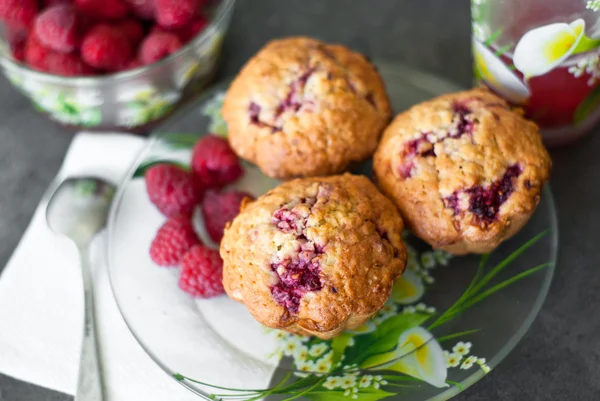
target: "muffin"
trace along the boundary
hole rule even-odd
[[[274,178],[287,179],[295,177],[328,175],[343,172],[350,163],[364,160],[373,154],[381,134],[391,117],[391,108],[382,80],[375,68],[365,57],[340,45],[331,45],[309,38],[295,37],[270,42],[246,64],[230,86],[224,101],[222,113],[227,124],[231,146],[239,156],[257,165],[267,175]]]
[[[415,106],[403,113],[399,114],[385,131],[374,157],[374,170],[380,187],[398,207],[407,224],[415,234],[433,246],[455,254],[491,252],[503,241],[516,233],[529,219],[539,202],[542,188],[548,179],[552,162],[542,143],[538,127],[523,117],[519,110],[512,110],[506,102],[483,87],[471,90],[442,96]]]
[[[304,335],[312,335],[325,339],[332,338],[346,329],[357,328],[380,309],[389,297],[394,281],[403,272],[406,262],[406,251],[401,238],[403,222],[395,206],[365,177],[346,174],[337,176],[297,179],[284,183],[256,200],[243,203],[241,212],[226,229],[220,250],[223,261],[223,283],[226,291],[231,298],[244,304],[257,321],[266,326]]]

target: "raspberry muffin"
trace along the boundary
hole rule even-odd
[[[270,42],[246,64],[229,88],[222,109],[223,116],[228,125],[229,139],[232,147],[239,156],[258,165],[265,174],[275,178],[286,179],[294,177],[327,175],[343,172],[351,162],[361,161],[371,156],[376,147],[381,133],[391,118],[391,109],[384,85],[374,66],[363,56],[339,45],[331,45],[310,38],[294,37]]]
[[[403,222],[395,206],[365,177],[346,174],[321,178],[308,178],[292,180],[281,185],[256,200],[243,203],[241,212],[226,229],[220,250],[224,262],[223,284],[230,297],[245,304],[249,311],[258,321],[266,326],[305,335],[313,335],[327,340],[345,330],[358,327],[381,308],[389,296],[395,279],[403,272],[406,261],[406,252],[401,237]]]
[[[381,189],[393,200],[413,232],[434,247],[458,254],[490,252],[504,240],[512,236],[527,222],[539,202],[541,189],[548,179],[552,162],[541,141],[538,128],[534,123],[524,119],[519,111],[512,110],[505,101],[483,88],[471,90],[442,96],[418,105],[397,116],[384,133],[374,158],[374,170]]]

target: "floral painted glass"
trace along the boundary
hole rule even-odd
[[[512,103],[523,108],[526,114],[540,125],[545,143],[551,146],[567,144],[590,132],[600,119],[600,0],[472,0],[472,15],[474,67],[475,77],[479,83],[483,83]]]

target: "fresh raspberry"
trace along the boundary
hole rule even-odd
[[[118,20],[127,16],[129,11],[128,7],[120,0],[75,0],[75,5],[82,13],[97,17],[97,18],[107,20]]]
[[[7,39],[14,58],[22,63],[25,59],[25,47],[27,42],[28,36],[28,31],[22,28],[6,26]]]
[[[220,188],[235,181],[242,176],[244,172],[238,158],[231,148],[226,140],[212,135],[207,135],[198,141],[193,149],[191,166],[197,181],[205,188]]]
[[[78,47],[80,40],[78,29],[78,25],[77,14],[75,8],[68,4],[61,4],[49,8],[43,11],[37,18],[34,24],[34,32],[45,46],[58,52],[67,53],[71,52]]]
[[[199,202],[201,198],[200,194],[194,183],[194,179],[190,173],[177,166],[169,164],[157,164],[147,170],[145,176],[146,188],[150,200],[165,216],[170,217],[177,215],[191,215],[195,207]]]
[[[0,0],[0,18],[8,24],[14,27],[29,28],[32,26],[38,11],[37,0]]]
[[[129,39],[134,47],[135,49],[145,36],[144,29],[140,22],[132,18],[129,18],[117,24],[117,27],[122,30]]]
[[[158,24],[166,28],[179,28],[184,26],[189,23],[199,10],[199,2],[196,0],[155,0],[155,18]]]
[[[179,265],[186,252],[196,245],[200,245],[201,243],[195,232],[192,224],[188,216],[178,216],[169,219],[161,226],[150,246],[150,255],[152,260],[158,265],[168,267],[173,267]]]
[[[138,58],[139,58],[141,62],[147,65],[151,64],[164,58],[180,49],[182,45],[180,40],[175,34],[166,32],[154,32],[147,36],[140,46]]]
[[[134,57],[134,58],[128,61],[123,67],[121,71],[126,71],[136,69],[142,67],[143,65],[138,59]]]
[[[142,19],[146,20],[150,20],[154,19],[155,7],[154,0],[122,0],[127,4],[131,10],[133,14]]]
[[[46,8],[61,4],[69,4],[73,3],[73,0],[45,0],[42,2],[45,8]]]
[[[52,52],[51,50],[44,47],[39,40],[35,34],[30,34],[25,46],[25,53],[24,57],[27,64],[34,69],[42,71],[47,71],[47,58]]]
[[[181,271],[179,281],[179,287],[187,293],[195,297],[208,298],[214,297],[223,294],[224,290],[222,282],[223,271],[223,262],[218,251],[199,245],[191,248],[184,256],[181,265]]]
[[[46,71],[57,75],[66,76],[87,76],[94,75],[98,72],[93,68],[83,62],[77,54],[67,54],[55,52],[52,52],[48,54],[46,61]]]
[[[183,27],[177,30],[177,33],[182,43],[186,43],[190,41],[196,37],[201,32],[205,29],[208,24],[208,20],[201,16],[196,18],[189,23]]]
[[[211,190],[206,193],[202,205],[202,212],[205,225],[209,235],[215,243],[219,243],[223,236],[225,227],[227,223],[232,221],[239,213],[242,200],[247,197],[253,199],[252,195],[244,192],[234,191],[221,193]]]
[[[127,63],[132,56],[133,48],[130,41],[123,31],[116,27],[103,24],[95,26],[84,38],[81,47],[81,56],[83,60],[93,67],[110,71],[117,70]]]

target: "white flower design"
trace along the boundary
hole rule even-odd
[[[289,337],[283,341],[282,347],[282,351],[285,356],[293,356],[296,351],[301,347],[302,347],[302,343],[292,336]]]
[[[341,379],[341,383],[340,387],[343,389],[348,389],[355,386],[356,382],[357,382],[355,374],[345,374]]]
[[[462,355],[461,355],[454,353],[449,353],[448,351],[444,351],[443,354],[445,362],[446,367],[450,368],[459,366],[460,363],[462,359]]]
[[[600,55],[595,54],[587,58],[581,60],[574,66],[569,67],[568,71],[572,74],[577,78],[581,77],[585,73],[591,75],[587,82],[588,86],[592,86],[600,80]]]
[[[430,285],[435,283],[435,279],[431,276],[427,275],[423,277],[423,280],[425,283]]]
[[[530,90],[519,78],[516,74],[507,67],[506,64],[481,42],[473,40],[473,51],[475,67],[479,75],[484,82],[495,91],[505,98],[516,104],[521,104],[526,102],[530,95]]]
[[[358,385],[360,386],[358,387],[365,388],[371,386],[371,384],[373,380],[373,376],[369,375],[364,375],[359,381]]]
[[[316,372],[316,365],[314,361],[307,360],[296,364],[296,367],[299,371],[304,372]]]
[[[332,359],[329,355],[325,355],[324,357],[320,359],[315,362],[315,372],[322,373],[326,373],[330,371],[332,367]]]
[[[440,250],[436,250],[435,249],[434,254],[437,264],[445,266],[447,266],[450,259],[452,259],[452,255],[450,253]]]
[[[489,373],[491,369],[487,364],[486,366],[486,359],[484,358],[478,358],[476,362],[485,373]]]
[[[573,53],[584,35],[585,23],[584,19],[577,19],[569,24],[563,23],[555,23],[539,27],[528,31],[518,42],[513,55],[513,61],[516,68],[523,73],[526,79],[537,76],[543,75],[559,65]]]
[[[467,355],[470,351],[472,344],[469,342],[458,342],[452,349],[453,352],[459,355],[463,356]]]
[[[421,255],[421,264],[424,268],[429,269],[435,268],[436,264],[435,257],[433,252],[423,252]]]
[[[308,360],[309,352],[307,347],[302,345],[299,345],[295,350],[293,354],[293,357],[296,364]]]
[[[478,358],[477,357],[472,355],[465,359],[461,365],[460,368],[465,370],[469,369],[474,365],[472,364],[476,363]]]
[[[589,9],[593,11],[600,11],[600,0],[589,0],[591,1],[587,1],[586,8],[587,9]]]
[[[327,378],[323,384],[323,388],[324,387],[329,390],[332,390],[336,388],[341,387],[341,383],[342,383],[341,377],[337,376],[331,376]]]
[[[309,351],[309,355],[312,357],[319,357],[325,353],[329,348],[327,344],[325,343],[320,343],[312,346]]]
[[[407,314],[412,314],[416,313],[416,308],[413,306],[408,306],[404,308],[403,307],[402,313]]]

